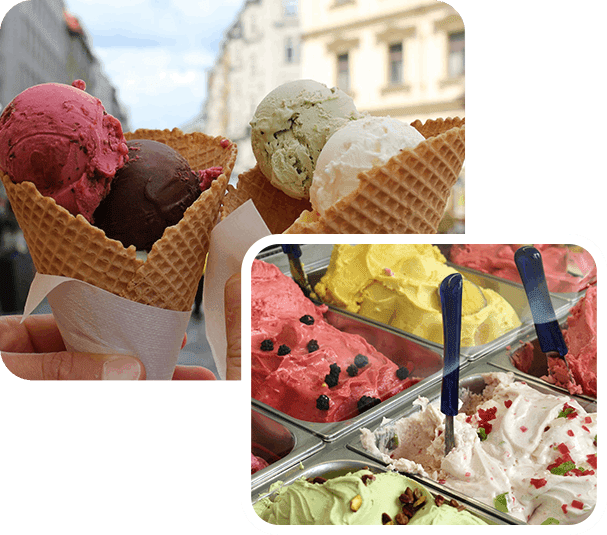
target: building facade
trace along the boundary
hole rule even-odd
[[[434,0],[302,0],[300,13],[302,37],[302,77],[315,79],[331,86],[337,86],[351,95],[360,111],[382,116],[388,115],[409,122],[413,120],[453,116],[464,116],[465,36],[463,20],[451,6]]]
[[[28,87],[42,83],[51,82],[70,84],[76,79],[83,79],[86,83],[88,93],[100,99],[108,113],[120,120],[125,131],[129,131],[128,116],[126,110],[119,101],[116,90],[104,72],[101,64],[92,51],[91,39],[86,30],[75,16],[68,12],[63,0],[31,0],[16,5],[6,15],[0,27],[0,107],[4,107],[18,94]]]
[[[256,164],[251,148],[249,123],[259,102],[273,89],[282,83],[301,78],[299,17],[297,0],[246,0],[234,23],[225,32],[219,53],[214,65],[208,72],[207,98],[199,117],[183,127],[187,129],[199,129],[210,135],[224,135],[238,144],[238,158],[232,177],[233,183],[239,174]]]

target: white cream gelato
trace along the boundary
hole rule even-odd
[[[596,442],[597,428],[597,415],[586,411],[569,396],[544,394],[522,382],[514,381],[512,374],[495,373],[484,375],[488,385],[482,396],[471,396],[454,421],[456,446],[448,455],[444,455],[444,416],[436,405],[420,397],[421,412],[381,427],[374,433],[366,429],[361,430],[363,447],[397,470],[422,474],[492,506],[500,506],[514,516],[530,524],[554,523],[571,524],[580,522],[592,514],[597,498]],[[398,445],[392,449],[395,434]]]
[[[335,132],[325,144],[317,160],[310,190],[310,199],[312,207],[322,215],[335,203],[356,189],[359,184],[358,173],[384,163],[401,150],[417,146],[424,138],[415,128],[395,118],[368,116],[347,124]]]

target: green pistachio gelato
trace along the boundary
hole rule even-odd
[[[276,494],[261,499],[254,504],[255,511],[264,520],[272,524],[287,525],[307,524],[354,525],[383,525],[389,520],[394,524],[403,523],[403,503],[400,495],[416,492],[413,504],[404,506],[414,511],[412,517],[407,519],[409,525],[481,525],[486,523],[465,509],[460,511],[447,503],[438,506],[432,496],[424,487],[412,480],[396,472],[389,472],[374,474],[368,470],[361,470],[349,474],[329,479],[323,483],[314,483],[302,478],[287,486],[282,486],[281,482],[274,483],[271,489]]]
[[[261,171],[272,184],[291,197],[299,199],[309,198],[309,191],[317,159],[328,138],[337,130],[352,120],[361,117],[352,100],[347,94],[336,88],[329,88],[318,82],[311,80],[296,80],[279,86],[268,94],[258,106],[251,122],[251,135],[252,149]]]

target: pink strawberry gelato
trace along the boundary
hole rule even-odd
[[[596,266],[592,257],[588,252],[578,247],[568,247],[561,245],[540,244],[535,246],[541,254],[549,291],[554,292],[578,292],[587,287],[597,276]],[[516,282],[520,282],[520,277],[514,261],[514,254],[521,245],[511,244],[459,244],[451,246],[448,257],[452,263],[481,271],[499,277]]]
[[[546,358],[544,354],[539,354],[534,348],[531,342],[521,342],[522,346],[511,355],[511,361],[518,370],[543,379],[551,383],[566,389],[572,394],[583,394],[593,397],[597,397],[597,286],[593,285],[587,291],[584,297],[572,308],[567,320],[567,327],[563,334],[568,350],[566,357],[569,371],[561,358]]]
[[[56,202],[74,215],[80,214],[90,222],[94,211],[109,191],[111,181],[117,171],[128,159],[128,150],[120,122],[106,112],[100,100],[86,93],[83,81],[75,81],[72,86],[54,83],[41,84],[28,88],[18,95],[9,103],[0,117],[0,167],[16,183],[30,181],[34,183],[41,194],[54,198]]]
[[[282,274],[276,266],[255,259],[252,268],[251,293],[251,377],[252,397],[298,419],[310,422],[334,422],[349,419],[419,382],[422,378],[414,376],[415,370],[411,363],[401,367],[378,351],[358,335],[340,331],[325,320],[326,305],[317,306],[305,296],[293,279]]]
[[[585,295],[572,309],[567,321],[567,328],[563,335],[569,351],[566,357],[571,373],[575,382],[571,382],[565,363],[559,358],[548,358],[549,380],[567,389],[571,394],[582,394],[597,397],[597,289],[596,285],[589,288]]]
[[[268,463],[262,458],[257,456],[252,453],[251,454],[251,475],[268,466]]]

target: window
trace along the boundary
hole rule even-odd
[[[337,55],[337,87],[343,91],[347,93],[350,89],[349,57],[348,52]]]
[[[462,32],[453,33],[449,34],[449,47],[448,70],[448,75],[453,78],[465,75],[465,34],[462,30]]]
[[[293,40],[290,36],[285,39],[285,62],[288,63],[293,63],[294,61],[294,49]]]
[[[403,80],[403,47],[402,42],[398,43],[389,44],[389,84],[402,84]]]
[[[283,10],[284,15],[287,16],[297,16],[298,6],[298,0],[282,0]]]

